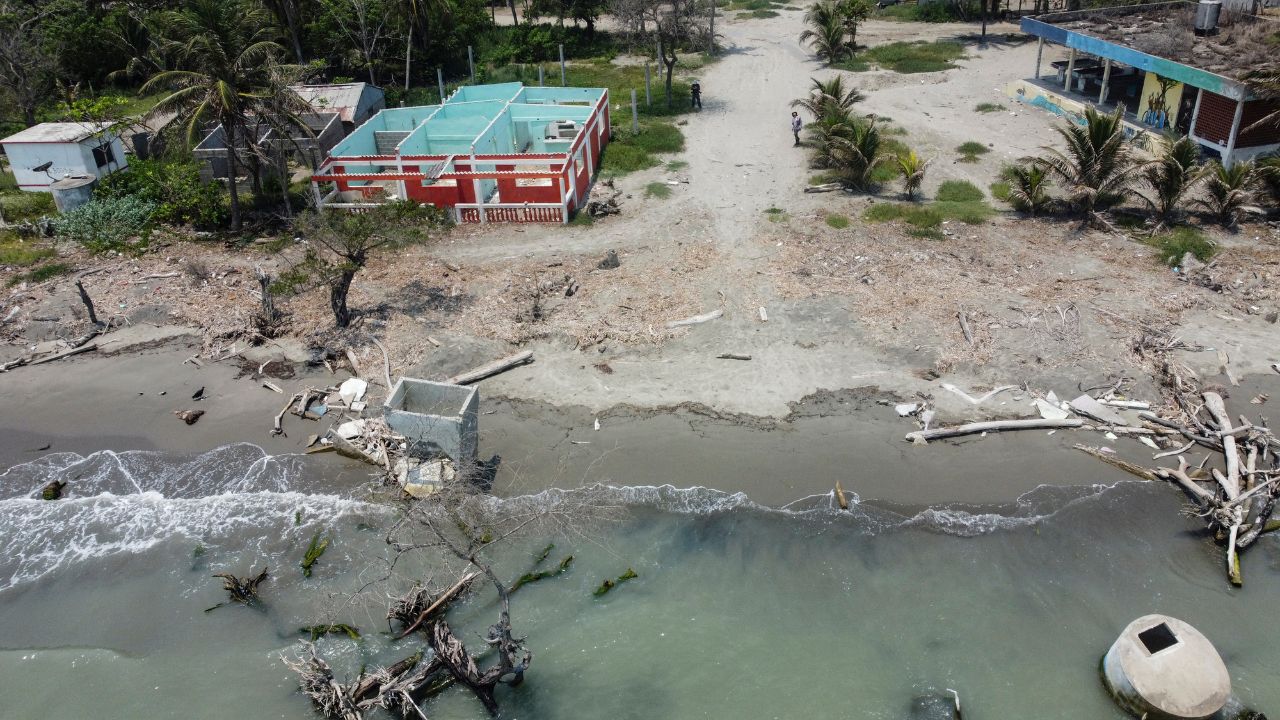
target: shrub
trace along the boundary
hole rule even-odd
[[[1150,196],[1141,196],[1150,206],[1162,223],[1172,220],[1181,214],[1184,198],[1200,180],[1203,174],[1199,164],[1199,147],[1191,138],[1183,137],[1170,143],[1158,159],[1144,166],[1142,170],[1142,178],[1151,191]]]
[[[992,197],[1003,202],[1008,202],[1010,198],[1011,185],[1008,181],[1000,180],[990,184],[989,189]]]
[[[156,209],[155,204],[132,196],[96,199],[76,209],[59,216],[54,223],[56,233],[81,244],[93,252],[111,252],[138,253],[145,249],[149,238],[150,224]]]
[[[990,152],[990,148],[982,143],[975,141],[968,141],[958,146],[956,150],[962,155],[980,155]]]
[[[215,183],[202,183],[196,163],[154,160],[136,160],[127,169],[110,175],[103,179],[95,190],[95,197],[106,199],[132,197],[155,205],[154,220],[161,223],[191,225],[199,227],[214,227],[225,221],[228,211],[225,195],[221,186]]]
[[[1185,254],[1189,252],[1197,259],[1203,262],[1210,260],[1216,251],[1216,245],[1199,230],[1191,227],[1179,227],[1169,232],[1155,235],[1150,242],[1157,248],[1161,261],[1172,268],[1180,264]]]
[[[532,24],[527,22],[516,26],[494,26],[478,48],[481,59],[500,65],[510,63],[534,63],[558,60],[559,45],[564,44],[566,58],[578,58],[612,54],[617,51],[615,41],[607,32],[600,30],[590,33],[584,28],[546,24]]]
[[[982,113],[998,112],[1006,110],[1006,108],[1003,104],[985,102],[983,103],[979,103],[975,108],[975,112]]]
[[[983,192],[971,182],[963,180],[949,180],[942,183],[937,194],[937,201],[956,202],[962,202],[981,201],[985,199]]]
[[[901,212],[898,205],[887,203],[877,203],[868,207],[863,214],[863,219],[872,222],[884,222],[900,218]]]
[[[845,229],[850,225],[850,221],[848,217],[838,214],[828,214],[825,219],[826,224],[831,227],[837,229]]]

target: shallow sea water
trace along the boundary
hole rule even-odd
[[[523,687],[498,692],[507,718],[908,718],[915,695],[958,691],[968,720],[1024,718],[1123,718],[1099,685],[1097,661],[1130,619],[1154,611],[1179,616],[1204,632],[1222,653],[1240,699],[1264,711],[1280,709],[1280,630],[1270,619],[1280,585],[1280,544],[1265,538],[1245,556],[1245,589],[1227,588],[1218,551],[1177,514],[1182,499],[1167,486],[1141,483],[1057,488],[1052,477],[1016,502],[995,506],[940,506],[902,511],[857,504],[852,512],[835,511],[828,496],[800,498],[783,509],[762,508],[744,496],[697,488],[697,478],[662,477],[651,486],[615,489],[608,497],[622,512],[578,535],[522,538],[498,552],[497,565],[514,578],[549,540],[556,543],[549,564],[572,552],[576,559],[566,574],[525,587],[512,600],[516,628],[536,655]],[[301,650],[297,628],[320,621],[348,621],[364,630],[364,640],[324,638],[318,644],[341,675],[412,653],[414,645],[390,646],[376,591],[350,602],[350,592],[385,575],[385,532],[395,513],[327,474],[316,458],[269,457],[253,445],[232,445],[197,457],[144,452],[53,455],[0,473],[0,690],[4,718],[309,718],[313,713],[279,657]],[[244,572],[269,564],[264,611],[235,607],[202,612],[224,598],[212,571]],[[450,612],[450,622],[472,643],[494,617],[493,597],[482,589]],[[426,705],[432,720],[482,718],[483,710],[467,693],[452,689]],[[333,535],[333,544],[307,580],[296,565],[307,542],[320,529]],[[53,477],[73,478],[68,499],[50,503],[31,498]],[[629,568],[640,575],[601,598],[591,590]],[[504,502],[551,502],[556,494]]]

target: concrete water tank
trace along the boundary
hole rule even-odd
[[[423,451],[447,455],[459,468],[470,468],[475,464],[478,442],[478,390],[473,387],[401,377],[384,404],[384,419],[392,430],[405,436],[411,445],[410,452],[419,457]]]
[[[1231,694],[1231,681],[1226,667],[1213,645],[1197,630],[1183,621],[1164,615],[1153,614],[1139,618],[1129,624],[1103,658],[1103,678],[1112,696],[1123,708],[1137,717],[1153,720],[1206,720],[1223,708]]]
[[[56,181],[49,186],[53,196],[56,207],[59,212],[67,212],[75,209],[89,202],[92,198],[93,190],[98,178],[94,176],[73,176]]]
[[[1196,7],[1194,21],[1194,32],[1198,35],[1210,35],[1216,33],[1218,26],[1218,21],[1222,6],[1221,0],[1200,0]]]

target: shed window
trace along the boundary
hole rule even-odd
[[[100,168],[108,164],[116,161],[114,157],[110,143],[106,143],[92,150],[96,166]]]

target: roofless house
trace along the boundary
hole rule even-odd
[[[1280,109],[1280,102],[1256,97],[1244,81],[1248,72],[1280,68],[1280,22],[1227,9],[1216,0],[1198,2],[1167,2],[1054,13],[1021,19],[1021,30],[1039,39],[1034,77],[1011,84],[1009,93],[1014,99],[1060,114],[1079,115],[1088,103],[1109,111],[1123,106],[1126,135],[1141,135],[1150,149],[1156,150],[1166,132],[1191,137],[1208,154],[1228,165],[1280,150],[1280,126],[1251,127],[1259,120]]]
[[[456,222],[567,222],[571,213],[583,205],[610,133],[608,90],[603,88],[526,87],[519,82],[461,87],[440,105],[382,110],[332,149],[311,182],[321,209],[358,209],[397,199],[407,199],[451,209]]]

